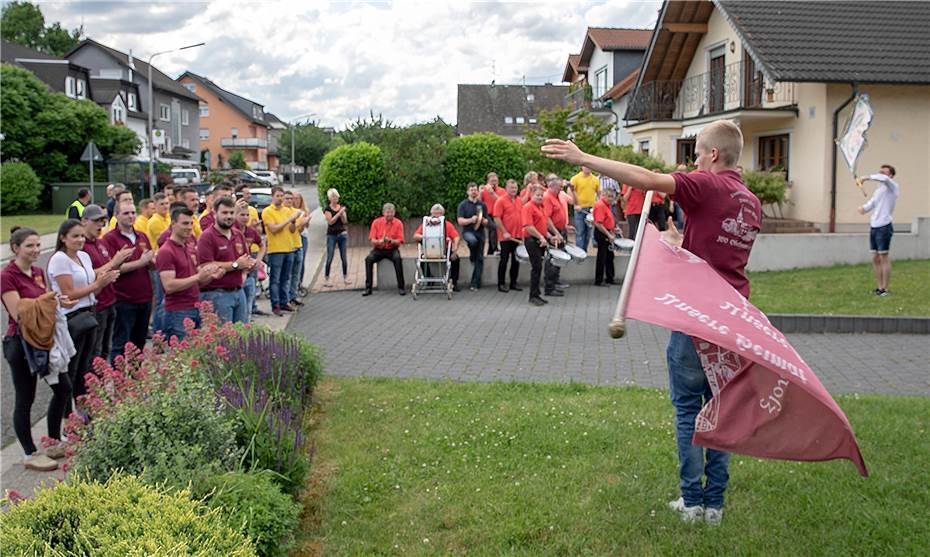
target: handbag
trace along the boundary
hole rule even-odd
[[[70,336],[75,341],[86,333],[97,327],[98,323],[92,311],[88,310],[84,310],[71,313],[67,317],[67,323]]]

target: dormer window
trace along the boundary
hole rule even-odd
[[[135,92],[129,92],[128,95],[128,99],[127,101],[129,110],[136,111],[137,109],[137,98]]]
[[[263,111],[262,111],[261,107],[253,105],[253,118],[257,120],[261,120],[263,115]]]
[[[76,90],[76,82],[75,78],[71,76],[67,76],[65,80],[65,94],[70,98],[76,98],[77,95]]]
[[[81,99],[86,99],[86,81],[82,79],[76,79],[76,98]]]

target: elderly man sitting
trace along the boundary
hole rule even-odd
[[[450,279],[453,285],[453,291],[458,293],[459,289],[457,285],[459,275],[459,271],[460,261],[457,252],[459,246],[460,238],[455,226],[447,220],[445,220],[445,235],[447,247],[451,243],[450,258]],[[430,216],[438,222],[439,217],[444,217],[444,207],[440,204],[436,204],[431,207]],[[414,233],[413,237],[414,241],[420,242],[423,238],[423,226],[421,223]],[[429,277],[429,265],[425,265],[424,272]]]
[[[373,267],[375,263],[385,259],[391,259],[395,269],[398,291],[399,295],[406,295],[402,263],[402,259],[399,248],[404,243],[404,235],[403,224],[400,220],[395,218],[395,206],[391,203],[384,203],[382,210],[382,216],[374,220],[371,225],[369,239],[373,248],[365,259],[366,273],[366,282],[363,296],[368,296],[372,294],[373,276]]]

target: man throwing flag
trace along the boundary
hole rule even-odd
[[[706,125],[698,134],[695,149],[697,171],[661,174],[633,165],[588,155],[570,142],[550,138],[541,150],[548,156],[586,167],[637,189],[673,195],[688,216],[688,224],[683,239],[672,223],[662,237],[671,244],[679,245],[705,261],[739,293],[748,299],[750,289],[745,270],[754,241],[761,227],[761,203],[743,184],[736,167],[744,141],[740,129],[727,119]],[[678,448],[681,497],[669,504],[687,522],[703,520],[711,524],[720,523],[728,479],[729,453],[701,447],[692,443],[697,416],[713,394],[692,338],[681,332],[673,331],[667,349],[670,395],[676,414],[676,435]]]

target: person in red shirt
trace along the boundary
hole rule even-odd
[[[595,204],[593,211],[594,227],[594,242],[597,248],[595,271],[595,286],[606,286],[615,284],[615,278],[614,257],[611,245],[615,237],[615,228],[616,224],[611,207],[616,203],[616,192],[612,189],[603,189],[599,199]]]
[[[106,211],[101,206],[91,204],[86,207],[81,219],[85,234],[85,242],[82,250],[88,254],[97,275],[103,275],[113,269],[118,269],[122,264],[132,253],[132,248],[126,247],[112,254],[106,243],[99,236],[101,230],[106,224]],[[93,357],[108,358],[112,345],[112,338],[115,325],[116,313],[115,307],[116,301],[115,289],[113,284],[109,284],[97,293],[96,298],[95,317],[98,324],[95,336],[93,350]]]
[[[203,231],[197,243],[197,253],[200,265],[216,263],[225,273],[201,288],[201,301],[207,301],[211,303],[221,322],[245,323],[251,308],[247,307],[248,300],[243,289],[244,275],[249,273],[256,263],[251,257],[246,241],[242,233],[234,227],[236,203],[231,196],[215,197],[212,214],[216,215],[214,225]]]
[[[226,273],[218,264],[212,263],[198,266],[198,259],[195,247],[189,240],[192,235],[194,214],[188,207],[174,207],[171,213],[172,224],[171,235],[158,252],[156,259],[156,267],[165,292],[165,312],[163,333],[169,339],[173,336],[182,341],[186,335],[184,324],[185,319],[192,319],[196,328],[200,326],[200,317],[197,305],[200,300],[199,286],[220,278]]]
[[[366,275],[366,282],[363,296],[370,296],[372,292],[374,264],[385,259],[390,259],[394,266],[398,289],[398,293],[402,296],[406,294],[401,254],[399,248],[404,242],[404,235],[403,224],[400,220],[395,218],[395,206],[391,203],[384,203],[382,210],[382,216],[375,219],[371,224],[369,238],[372,248],[371,252],[365,257]]]
[[[488,223],[487,227],[488,239],[488,246],[487,255],[493,255],[498,249],[498,237],[496,233],[496,228],[493,210],[497,200],[506,195],[506,190],[499,186],[499,180],[498,175],[494,172],[489,172],[486,177],[486,183],[480,187],[480,197],[482,202],[487,210]]]
[[[567,201],[561,197],[563,180],[555,174],[549,174],[546,178],[546,188],[543,198],[543,212],[547,219],[548,232],[552,234],[555,248],[565,244],[569,227],[568,220]],[[564,296],[564,289],[569,286],[560,282],[560,268],[547,259],[544,270],[544,291],[547,296]]]
[[[52,471],[59,467],[53,458],[63,458],[65,454],[64,446],[59,442],[42,452],[37,449],[31,431],[31,408],[35,400],[38,375],[33,373],[27,360],[24,341],[19,329],[20,301],[33,300],[47,293],[48,288],[43,271],[36,265],[41,252],[41,239],[37,232],[31,229],[14,226],[11,231],[9,243],[15,257],[0,271],[0,297],[8,315],[8,325],[3,340],[3,354],[11,374],[15,396],[13,408],[13,429],[25,455],[23,465],[28,469],[39,471]],[[49,385],[53,392],[47,415],[48,436],[58,442],[61,437],[61,424],[65,414],[65,409],[71,398],[71,383],[68,373],[59,373],[57,384]],[[57,296],[57,302],[63,308],[72,308],[78,303],[65,296]]]
[[[125,248],[131,248],[133,253],[119,266],[120,276],[113,285],[116,296],[116,315],[110,359],[123,355],[126,342],[131,342],[140,350],[144,349],[152,310],[153,288],[149,268],[153,264],[154,252],[146,235],[136,232],[133,227],[136,217],[135,207],[130,203],[116,204],[115,210],[117,226],[102,238],[109,252],[116,253]]]
[[[640,167],[585,154],[572,143],[555,139],[548,140],[541,150],[549,157],[586,165],[637,189],[672,194],[689,218],[683,238],[673,224],[663,235],[666,242],[680,246],[704,260],[745,297],[749,297],[750,289],[745,270],[754,241],[761,227],[761,202],[744,185],[737,167],[743,144],[743,137],[739,127],[729,120],[718,120],[705,126],[696,137],[695,151],[697,171],[687,173],[657,174]],[[672,332],[667,350],[671,399],[676,411],[676,435],[678,447],[681,497],[668,505],[686,521],[704,520],[712,524],[720,524],[728,478],[729,454],[691,444],[697,414],[713,395],[691,337],[680,332]]]
[[[498,270],[498,290],[505,293],[510,290],[523,291],[517,284],[519,272],[519,263],[516,258],[516,249],[524,235],[522,224],[522,205],[517,196],[519,187],[515,180],[509,179],[506,183],[506,195],[498,199],[493,210],[497,236],[500,244],[500,260]],[[508,260],[510,260],[509,289],[505,282]]]
[[[445,237],[447,246],[451,246],[450,253],[450,279],[453,285],[453,291],[458,293],[459,289],[457,285],[459,275],[460,261],[457,253],[460,240],[459,235],[454,225],[448,220],[444,220]],[[431,209],[430,216],[438,221],[439,217],[444,217],[444,207],[440,204],[435,204]],[[421,241],[423,237],[423,224],[421,223],[414,232],[413,240],[417,242]],[[428,277],[430,270],[428,263],[424,271]]]
[[[540,280],[543,266],[542,262],[546,248],[548,248],[550,239],[555,241],[557,237],[548,235],[549,219],[545,216],[543,204],[544,189],[535,184],[530,186],[530,201],[521,208],[521,220],[524,230],[525,243],[531,266],[531,274],[529,300],[530,304],[537,306],[545,305],[548,301],[541,297],[540,286]]]

